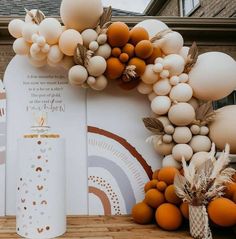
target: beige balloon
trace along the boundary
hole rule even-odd
[[[83,41],[80,33],[77,31],[73,29],[69,29],[65,31],[61,34],[59,41],[59,47],[62,52],[66,55],[69,56],[73,56],[76,48],[78,44],[78,43],[83,44]]]
[[[108,59],[110,57],[111,53],[111,49],[110,45],[106,43],[106,44],[99,46],[99,47],[95,53],[95,55],[100,56],[101,56],[105,59]]]
[[[217,110],[216,111],[216,116],[214,120],[209,126],[210,131],[209,136],[211,140],[215,143],[217,148],[222,151],[227,143],[230,145],[230,153],[232,154],[236,154],[236,105],[229,105],[231,106],[226,106]]]
[[[193,90],[193,94],[197,99],[204,100],[218,100],[223,98],[230,94],[234,90],[236,89],[236,63],[234,59],[228,55],[224,53],[218,52],[209,52],[200,55],[196,63],[192,69],[189,73],[189,83]]]
[[[190,164],[196,166],[194,167],[199,167],[200,165],[208,160],[210,160],[209,157],[209,152],[198,152],[196,153],[192,156]]]
[[[22,38],[19,38],[15,40],[13,44],[13,49],[16,54],[21,55],[28,55],[30,51],[30,44],[27,42]]]
[[[206,152],[210,151],[211,147],[211,141],[207,136],[199,135],[195,135],[197,136],[193,136],[193,137],[189,144],[193,150],[194,153],[199,152]]]
[[[19,19],[15,19],[11,20],[8,26],[8,30],[11,35],[15,38],[19,38],[22,37],[22,30],[24,26],[25,22]]]
[[[183,127],[176,127],[174,132],[173,137],[174,141],[179,144],[185,144],[189,142],[192,138],[192,134],[189,128],[185,126]]]
[[[140,82],[137,88],[138,92],[142,94],[150,94],[152,91],[152,85],[148,84],[143,83],[145,82]]]
[[[99,56],[94,56],[89,59],[87,69],[90,75],[96,77],[100,76],[105,72],[107,64],[106,63],[105,59],[103,57]]]
[[[167,77],[166,79],[162,79],[156,82],[153,86],[153,91],[158,95],[163,96],[169,94],[170,91],[172,87],[171,86],[169,82],[169,80]]]
[[[57,19],[53,18],[46,18],[40,23],[39,27],[39,31],[40,35],[44,36],[46,40],[47,43],[51,45],[59,43],[58,42],[59,38],[63,31],[62,32],[62,27],[60,23]]]
[[[95,28],[103,11],[102,1],[100,0],[62,0],[61,6],[60,9],[60,14],[62,21],[67,28],[71,28],[79,31],[80,32],[88,28]]]
[[[190,100],[192,97],[193,92],[192,89],[189,84],[185,83],[179,83],[171,89],[169,97],[170,97],[172,101],[182,102],[186,102]]]
[[[22,32],[22,36],[24,39],[26,41],[30,43],[32,43],[32,36],[37,33],[38,33],[38,25],[30,23],[27,23],[23,25]]]
[[[158,79],[158,74],[154,73],[153,68],[153,64],[150,64],[146,66],[144,74],[141,77],[142,81],[147,84],[154,84]]]
[[[151,108],[153,112],[159,115],[165,115],[168,111],[171,105],[171,101],[169,97],[167,96],[158,96],[154,98],[151,103]]]
[[[85,45],[88,49],[90,43],[93,41],[96,41],[98,36],[97,32],[95,30],[91,29],[88,29],[84,30],[81,34],[83,41],[84,47]]]
[[[163,156],[168,155],[170,155],[172,152],[172,150],[175,145],[173,142],[168,144],[163,143],[159,144],[157,143],[158,142],[154,143],[154,148],[157,153]]]
[[[180,103],[174,104],[170,109],[168,113],[168,117],[170,121],[174,124],[178,126],[184,126],[188,125],[193,122],[193,121],[195,118],[195,111],[193,107],[190,104],[182,102]]]
[[[191,158],[193,154],[193,151],[191,147],[187,144],[178,144],[174,146],[172,150],[172,155],[174,159],[180,162],[182,161],[182,157],[183,158],[187,161],[189,161]]]
[[[164,157],[162,161],[162,167],[173,167],[179,169],[181,169],[182,168],[181,163],[175,160],[172,155],[168,155]]]
[[[64,55],[61,51],[58,45],[53,45],[50,49],[48,53],[48,58],[50,62],[55,63],[59,63],[62,59]]]
[[[106,87],[108,83],[108,82],[107,78],[103,75],[100,76],[96,78],[96,82],[94,84],[90,85],[91,88],[95,90],[100,91],[106,88]]]

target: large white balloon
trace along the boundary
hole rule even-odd
[[[236,64],[235,60],[228,55],[224,53],[218,52],[209,52],[203,54],[199,56],[197,62],[189,73],[189,83],[193,89],[193,95],[197,98],[201,100],[218,100],[223,98],[230,94],[234,90],[236,89]]]
[[[61,4],[60,13],[61,18],[63,22],[68,29],[70,28],[75,29],[81,32],[86,29],[88,28],[92,28],[96,27],[97,24],[99,19],[103,12],[103,8],[101,0],[63,0]]]
[[[222,151],[225,147],[226,142],[230,145],[230,151],[232,154],[236,154],[236,121],[235,123],[236,115],[236,105],[229,105],[231,106],[226,106],[217,110],[216,112],[216,116],[213,122],[211,123],[209,127],[210,131],[209,136],[211,140],[215,143],[217,148]]]
[[[153,37],[158,33],[163,30],[169,29],[167,25],[164,23],[158,20],[154,19],[149,19],[145,20],[141,22],[134,26],[137,27],[142,27],[146,29],[149,34],[149,38],[152,38]]]

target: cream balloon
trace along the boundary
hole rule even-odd
[[[88,28],[92,28],[91,29],[95,28],[103,12],[102,0],[62,0],[61,6],[60,9],[60,14],[62,21],[67,28],[71,28],[79,31],[80,32]]]
[[[183,72],[180,76],[179,74],[179,79],[180,83],[184,83],[188,82],[189,79],[188,74],[184,73]]]
[[[59,63],[62,59],[64,55],[61,51],[58,45],[55,45],[51,46],[51,47],[48,53],[48,57],[49,61],[51,61],[53,63]]]
[[[168,113],[168,117],[170,121],[174,124],[178,126],[184,126],[188,125],[193,122],[193,121],[195,118],[195,112],[193,108],[190,104],[186,103],[179,103],[172,105]]]
[[[199,103],[197,99],[193,97],[187,102],[187,103],[191,104],[195,111],[199,106]]]
[[[156,94],[161,96],[168,95],[172,87],[171,86],[169,82],[169,79],[165,78],[167,79],[163,79],[156,82],[153,86],[153,90]]]
[[[209,152],[198,152],[194,154],[192,155],[194,156],[192,156],[190,164],[197,168],[198,167],[203,163],[207,161],[208,160],[210,160],[209,156]]]
[[[38,25],[30,23],[26,23],[26,25],[25,23],[22,29],[22,36],[24,39],[26,41],[30,43],[32,43],[32,36],[37,33],[38,33],[39,27],[38,29]]]
[[[182,157],[183,158],[187,161],[189,161],[191,158],[193,154],[193,151],[191,147],[187,144],[178,144],[174,146],[172,150],[172,155],[174,159],[180,162],[182,161]]]
[[[154,19],[148,19],[143,21],[142,21],[138,23],[138,24],[134,26],[134,28],[137,27],[141,27],[145,28],[149,35],[150,40],[152,38],[158,33],[163,30],[169,29],[167,25],[161,21]]]
[[[105,44],[107,41],[107,35],[103,33],[104,34],[100,34],[97,39],[98,44],[101,45]]]
[[[190,100],[192,97],[193,91],[189,84],[183,83],[179,83],[179,84],[175,86],[171,89],[169,97],[170,97],[172,101],[182,102],[186,102]]]
[[[167,143],[167,144],[172,142],[173,140],[172,136],[168,134],[166,134],[162,136],[162,139],[163,143]]]
[[[230,146],[230,153],[232,154],[236,154],[236,125],[235,121],[236,117],[236,105],[229,105],[231,106],[226,106],[215,111],[216,113],[214,120],[209,126],[210,131],[209,134],[210,139],[215,143],[217,148],[220,150],[224,150],[226,144],[228,143]]]
[[[179,55],[175,54],[169,54],[171,55],[167,55],[164,59],[163,66],[164,64],[164,69],[167,69],[169,71],[170,75],[171,76],[180,75],[183,71],[185,66],[185,62],[183,58]]]
[[[59,47],[62,52],[66,55],[69,56],[73,56],[76,48],[78,44],[78,43],[83,44],[83,41],[80,33],[77,31],[73,29],[69,29],[65,31],[61,34],[59,41]]]
[[[15,40],[13,44],[13,49],[16,54],[21,55],[28,55],[30,51],[30,44],[27,42],[22,38],[19,38]]]
[[[47,43],[51,45],[59,43],[58,42],[59,38],[63,31],[62,32],[62,27],[60,23],[57,19],[53,18],[46,18],[40,23],[39,27],[39,31],[40,35],[44,36],[46,40]]]
[[[31,54],[32,58],[36,60],[41,61],[47,58],[47,54],[40,51],[40,52],[33,53],[33,51]]]
[[[142,94],[150,94],[152,91],[152,85],[148,84],[143,83],[145,82],[140,82],[140,83],[137,88],[138,92]]]
[[[107,64],[106,63],[105,59],[103,57],[99,56],[94,56],[90,58],[88,62],[87,69],[90,75],[96,77],[100,76],[105,72]]]
[[[195,136],[193,136],[193,137],[189,144],[193,150],[194,153],[199,152],[208,152],[211,148],[211,141],[207,136],[197,135]]]
[[[150,92],[152,93],[148,94],[148,99],[151,101],[157,96],[155,92]]]
[[[142,81],[147,84],[154,84],[158,79],[158,74],[154,73],[153,69],[153,65],[151,64],[150,64],[146,66],[144,74],[141,77]]]
[[[197,99],[204,100],[218,100],[223,98],[230,94],[234,90],[236,89],[236,63],[234,59],[228,55],[224,53],[218,52],[209,52],[200,55],[197,61],[192,69],[189,73],[189,83],[193,90],[193,94]]]
[[[72,67],[69,71],[68,77],[69,79],[70,84],[75,85],[81,85],[87,80],[88,76],[88,72],[87,72],[86,68],[80,65],[76,65]]]
[[[171,123],[168,118],[169,117],[164,116],[160,116],[156,118],[160,121],[162,122],[160,123],[162,123],[164,127],[170,125],[171,125]]]
[[[11,35],[15,38],[19,38],[22,37],[22,31],[25,24],[25,22],[19,19],[15,19],[11,20],[8,26],[8,30]]]
[[[105,59],[108,59],[110,57],[112,49],[111,51],[111,49],[110,45],[106,43],[106,44],[99,46],[98,50],[94,53],[96,54],[94,55],[101,56]]]
[[[151,108],[153,112],[159,115],[163,115],[167,113],[171,105],[171,101],[169,97],[165,96],[158,96],[154,98],[151,103]]]
[[[95,83],[89,86],[92,88],[92,89],[100,91],[106,88],[106,87],[108,83],[108,82],[107,78],[103,75],[102,75],[98,77],[97,76]]]
[[[189,142],[192,138],[192,134],[189,128],[187,127],[176,127],[174,132],[173,137],[174,141],[179,144],[185,144]]]
[[[185,46],[183,46],[180,50],[178,54],[184,58],[185,62],[186,62],[188,57],[189,51],[190,48]]]
[[[83,45],[87,47],[88,48],[90,43],[93,41],[96,41],[98,37],[98,35],[96,31],[92,29],[88,29],[84,30],[81,34],[83,41]]]
[[[163,51],[165,55],[174,54],[178,54],[181,49],[182,49],[184,42],[182,35],[177,32],[173,31],[169,33],[168,33],[161,38],[161,39],[154,42],[154,46],[156,43],[161,49]]]
[[[162,161],[162,167],[173,167],[179,169],[181,169],[182,168],[181,163],[180,163],[174,159],[172,155],[168,155],[164,157]]]

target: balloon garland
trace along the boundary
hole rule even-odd
[[[236,106],[228,106],[216,111],[212,107],[212,101],[221,99],[227,96],[236,89],[236,63],[230,56],[220,52],[210,52],[199,55],[196,42],[190,48],[185,46],[183,38],[179,33],[169,29],[167,25],[159,20],[151,19],[142,21],[131,29],[123,22],[111,22],[112,11],[111,7],[104,9],[100,0],[62,0],[60,12],[64,26],[56,19],[47,17],[39,10],[26,10],[25,22],[16,18],[10,22],[8,28],[11,35],[16,38],[13,47],[16,54],[27,56],[30,63],[36,67],[42,67],[47,64],[53,67],[59,65],[68,70],[68,79],[71,84],[96,90],[103,90],[111,80],[116,80],[122,89],[129,90],[136,88],[141,94],[145,94],[151,102],[151,108],[156,117],[142,119],[146,128],[154,134],[146,140],[152,143],[157,153],[164,156],[162,163],[163,168],[153,173],[153,180],[147,183],[145,187],[146,196],[144,202],[136,205],[133,210],[133,214],[135,221],[142,224],[149,223],[153,217],[153,207],[156,211],[156,220],[159,226],[167,230],[175,230],[182,224],[182,216],[188,218],[188,205],[175,194],[174,177],[179,174],[183,164],[190,162],[191,167],[200,168],[212,157],[211,150],[213,141],[218,149],[223,150],[226,143],[230,143],[231,153],[236,153],[236,128],[235,124]],[[227,197],[234,201],[212,202],[209,211],[210,218],[219,225],[217,218],[224,217],[224,212],[217,210],[217,204],[227,205],[236,213],[236,189]],[[236,188],[236,182],[231,182],[231,176],[236,172],[232,170],[226,180],[228,186],[226,191],[230,191],[232,187]],[[173,223],[163,215],[167,210],[172,217]],[[226,225],[236,225],[236,215],[231,217],[231,223]],[[185,178],[188,171],[185,167],[184,174]],[[208,238],[204,236],[196,235],[200,238]],[[214,210],[218,213],[216,217]]]

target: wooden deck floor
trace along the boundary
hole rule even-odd
[[[82,238],[93,239],[154,239],[191,239],[187,230],[182,229],[176,232],[167,232],[160,229],[155,225],[146,225],[146,226],[135,224],[130,217],[126,216],[112,217],[104,216],[88,217],[82,216],[84,217],[68,217],[68,228],[67,233],[63,236],[59,238],[64,239],[78,239]],[[8,239],[12,239],[19,238],[15,232],[15,218],[11,217],[0,218],[0,238]],[[236,238],[235,234],[229,230],[220,230],[214,232],[214,239],[231,239]]]

